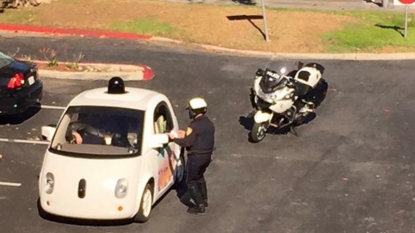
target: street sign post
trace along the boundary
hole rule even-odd
[[[408,13],[408,6],[413,5],[415,5],[415,0],[394,0],[394,5],[401,6],[405,6],[405,13],[404,30],[404,38],[408,37],[407,36],[408,21],[407,17]]]
[[[408,19],[407,21],[408,6],[406,4],[405,9],[405,22],[404,29],[405,27],[404,31],[405,30],[404,34],[404,38],[408,37],[407,36],[408,21],[407,23]]]
[[[268,33],[267,22],[265,9],[265,5],[264,0],[261,0],[262,8],[263,21],[264,23],[265,38],[267,42],[270,41],[269,38]]]
[[[382,0],[382,7],[384,8],[388,8],[388,6],[389,0]]]

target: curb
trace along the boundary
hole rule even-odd
[[[39,69],[38,72],[41,77],[50,78],[62,79],[75,80],[108,80],[113,77],[117,76],[122,78],[125,81],[147,81],[152,79],[156,76],[152,68],[146,65],[131,65],[117,64],[95,63],[77,63],[81,66],[88,67],[92,70],[97,69],[97,70],[102,69],[109,70],[104,72],[94,71],[89,72],[87,71],[59,71],[55,70]],[[31,62],[38,63],[46,64],[48,62],[42,61],[37,61],[35,60]]]
[[[385,61],[392,60],[415,60],[415,53],[277,53],[260,51],[240,50],[205,44],[189,43],[168,38],[132,33],[128,33],[113,31],[94,30],[86,29],[69,29],[38,26],[11,24],[0,24],[0,31],[13,31],[16,33],[20,31],[35,33],[49,34],[72,35],[106,38],[106,37],[144,40],[158,42],[180,44],[189,44],[197,47],[209,52],[215,52],[233,54],[245,56],[262,57],[285,59],[302,59],[325,60],[364,60],[368,61],[385,60]]]
[[[367,61],[382,60],[388,61],[393,60],[415,60],[415,53],[277,53],[258,51],[240,50],[232,49],[209,45],[199,44],[199,46],[207,50],[211,50],[220,52],[237,53],[245,55],[264,57],[268,57],[280,59],[301,59],[324,60],[363,60]]]
[[[204,44],[190,43],[191,45],[199,47],[207,51],[223,53],[227,53],[238,54],[246,56],[263,57],[269,58],[288,59],[302,59],[325,60],[364,60],[368,61],[373,60],[415,60],[415,53],[277,53],[260,51],[246,50],[242,50],[234,49],[211,45]],[[171,43],[180,44],[185,44],[187,43],[182,41],[161,37],[152,37],[148,40],[155,41]]]
[[[104,38],[102,37],[118,38],[135,39],[139,39],[146,40],[151,38],[153,36],[148,35],[133,33],[113,31],[98,30],[90,29],[84,29],[64,28],[60,28],[41,26],[26,25],[12,24],[0,24],[0,30],[17,32],[21,31],[28,32],[35,32],[47,34],[75,35],[93,37],[97,37]]]

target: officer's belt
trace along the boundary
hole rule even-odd
[[[200,150],[196,150],[192,149],[188,151],[188,154],[204,154],[211,153],[217,148],[213,148],[213,149]]]

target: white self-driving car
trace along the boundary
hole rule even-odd
[[[77,95],[68,105],[56,126],[42,126],[42,136],[50,142],[45,154],[39,178],[39,208],[43,213],[73,218],[107,220],[132,218],[137,222],[144,222],[149,219],[153,204],[177,182],[183,178],[184,170],[184,160],[180,146],[173,142],[169,142],[167,133],[171,131],[175,132],[179,129],[176,117],[169,99],[163,94],[150,90],[138,88],[125,88],[123,80],[115,76],[109,82],[108,87],[89,90]]]

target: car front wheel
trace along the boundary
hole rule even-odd
[[[147,184],[144,190],[141,200],[140,207],[138,212],[134,218],[134,221],[139,223],[143,223],[148,221],[150,217],[152,209],[152,199],[153,201],[152,186],[149,184]]]

